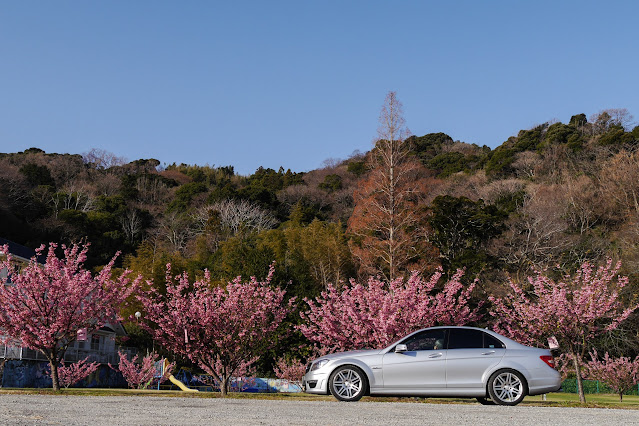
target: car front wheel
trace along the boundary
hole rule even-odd
[[[353,366],[343,366],[336,369],[331,375],[329,379],[329,386],[331,394],[337,399],[341,401],[358,401],[365,395],[368,384],[367,378],[363,371],[357,367]]]
[[[489,380],[488,385],[488,390],[491,400],[498,405],[508,405],[512,406],[516,405],[522,401],[526,394],[526,382],[524,377],[518,372],[514,370],[501,370],[493,374]]]

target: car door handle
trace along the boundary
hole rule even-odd
[[[491,355],[495,353],[495,351],[490,351],[482,353],[482,355]]]
[[[427,357],[430,358],[437,358],[442,356],[442,353],[438,353],[436,354],[431,354]]]

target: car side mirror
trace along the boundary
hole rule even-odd
[[[407,351],[408,351],[407,346],[404,344],[397,344],[395,348],[395,353],[403,353]]]

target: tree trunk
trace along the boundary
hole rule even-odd
[[[40,350],[45,356],[49,362],[52,381],[53,390],[58,391],[60,390],[59,382],[58,367],[60,360],[59,358],[60,354],[57,347],[52,348],[54,349],[42,349]]]
[[[585,397],[581,375],[581,366],[578,359],[577,354],[573,352],[574,353],[572,353],[576,376],[577,381],[577,385],[579,397],[580,402],[584,404],[586,403]]]
[[[230,377],[229,377],[225,375],[221,375],[220,378],[220,386],[221,396],[225,398],[228,394],[228,388]]]
[[[53,386],[53,390],[58,391],[60,390],[58,374],[58,368],[57,361],[56,361],[51,358],[50,357],[49,361]]]
[[[620,392],[619,395],[619,402],[622,402],[623,394],[623,392]]]
[[[4,366],[7,360],[6,358],[2,358],[4,359],[0,360],[0,388],[4,387],[3,386],[3,376]]]

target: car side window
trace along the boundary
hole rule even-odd
[[[499,340],[493,336],[486,333],[482,333],[484,334],[484,348],[505,348],[505,345]]]
[[[479,330],[450,328],[449,333],[448,349],[459,349],[480,348],[484,348],[483,336],[483,332]]]
[[[406,345],[408,351],[435,350],[444,349],[445,336],[445,329],[438,329],[434,330],[426,330],[409,337],[401,343]]]

